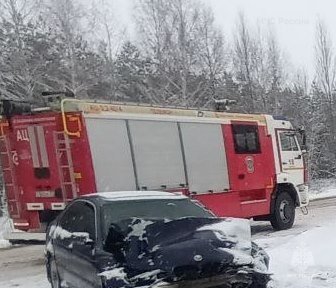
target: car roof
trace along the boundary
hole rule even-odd
[[[180,193],[169,192],[157,191],[117,191],[115,192],[99,192],[97,193],[84,195],[83,197],[93,198],[97,198],[108,201],[113,201],[144,200],[167,199],[184,199],[189,198],[184,195]]]

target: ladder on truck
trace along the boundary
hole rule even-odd
[[[66,203],[77,197],[78,193],[77,192],[77,186],[75,180],[73,164],[71,152],[71,145],[69,137],[63,132],[55,132],[54,137],[55,145],[56,149],[58,166],[62,191],[63,201]]]
[[[17,155],[15,151],[11,151],[10,143],[7,135],[2,135],[0,138],[0,155],[3,174],[3,178],[5,190],[7,201],[8,209],[11,217],[16,219],[20,217],[20,213],[19,196],[16,178],[15,171],[14,162],[18,163]]]

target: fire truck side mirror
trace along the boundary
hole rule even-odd
[[[306,153],[307,151],[306,137],[306,133],[304,127],[302,126],[298,129],[297,130],[298,134],[299,134],[301,139],[300,144],[301,144],[300,146],[302,153]]]

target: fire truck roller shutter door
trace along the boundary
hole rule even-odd
[[[33,164],[35,177],[38,179],[46,179],[50,178],[50,171],[49,166],[50,168],[46,144],[44,127],[42,126],[33,125],[27,127],[27,132],[29,137],[29,141],[30,145]]]
[[[36,129],[36,133],[39,145],[40,155],[42,167],[49,167],[49,163],[46,144],[44,130],[45,129],[41,126],[36,126],[35,129]]]
[[[36,138],[35,132],[35,128],[34,126],[30,126],[27,128],[30,142],[32,158],[33,162],[33,166],[34,168],[38,168],[41,167],[38,155],[37,143]]]
[[[118,120],[102,118],[91,118],[87,117],[86,122],[95,175],[97,188],[97,191],[102,192],[124,190],[136,190],[136,185],[129,139],[125,120]]]
[[[217,192],[222,192],[230,188],[226,157],[224,146],[224,142],[221,125],[217,124],[191,123],[180,123],[182,137],[183,141],[190,192],[200,193]]]
[[[186,185],[186,183],[181,145],[179,134],[178,126],[176,122],[129,120],[130,131],[132,138],[133,149],[139,185],[140,189],[166,189],[180,187]]]

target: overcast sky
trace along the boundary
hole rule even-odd
[[[305,68],[312,76],[314,68],[314,42],[316,21],[319,17],[325,22],[329,30],[332,40],[336,45],[336,3],[332,0],[252,0],[202,0],[212,7],[218,24],[222,27],[226,35],[230,37],[232,36],[236,21],[238,12],[242,10],[251,24],[258,24],[273,27],[277,34],[280,45],[295,66]],[[137,0],[109,0],[115,2],[116,12],[125,25],[130,26],[129,31],[130,35],[134,35],[132,26],[130,25],[133,14],[132,7]]]

